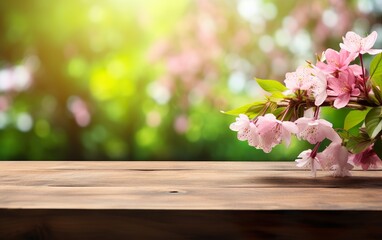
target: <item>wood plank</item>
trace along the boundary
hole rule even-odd
[[[295,167],[293,162],[255,162],[243,162],[239,161],[235,162],[229,161],[214,162],[202,161],[161,161],[0,161],[0,166],[5,169],[13,171],[38,169],[43,170],[94,170],[98,169],[105,170],[133,170],[140,171],[163,170],[200,170],[204,169],[217,170],[226,170],[230,169],[243,170],[300,170]]]
[[[10,187],[0,187],[0,208],[51,209],[156,209],[179,210],[273,210],[382,210],[382,195],[375,189],[365,189],[357,191],[353,189],[339,189],[317,188],[313,190],[308,188],[263,188],[259,189],[253,188],[197,188],[185,187],[181,188],[170,186],[162,188],[150,187],[81,187],[77,188],[69,187],[21,187],[17,189]]]
[[[44,170],[28,169],[30,170],[6,171],[1,171],[0,176],[1,186],[26,186],[77,187],[102,187],[145,186],[161,186],[174,185],[178,186],[211,187],[273,187],[277,188],[298,187],[309,187],[313,188],[322,187],[333,187],[351,188],[370,187],[375,188],[382,185],[381,176],[380,172],[376,172],[354,171],[352,178],[332,178],[328,172],[320,172],[317,178],[311,178],[309,172],[305,171],[277,171],[265,170],[261,171],[247,170],[226,170],[222,171],[214,170],[154,170],[150,171],[112,170],[93,169],[87,170],[66,169],[64,170]]]
[[[49,162],[40,161],[34,162],[0,162],[0,239],[270,239],[382,239],[382,195],[380,191],[382,187],[382,171],[352,171],[353,178],[332,178],[325,172],[319,172],[318,178],[311,178],[309,172],[296,168],[293,162],[77,162],[73,161]]]
[[[382,210],[382,195],[378,191],[382,186],[382,171],[353,171],[353,178],[329,178],[326,172],[320,172],[317,179],[309,177],[309,172],[298,169],[287,170],[293,168],[293,163],[286,163],[210,162],[59,162],[6,162],[0,164],[0,208],[43,208],[114,209],[191,209],[219,210],[230,209],[253,210],[271,209],[276,210],[296,209],[307,210],[343,210],[347,209],[372,210]]]
[[[319,240],[326,239],[333,239],[337,240],[346,239],[381,239],[381,212],[353,211],[227,211],[199,210],[195,211],[173,210],[175,211],[157,210],[62,210],[57,209],[47,210],[26,210],[0,210],[0,238],[9,240],[18,239],[55,239],[59,240],[76,239],[158,239],[271,239],[315,239]]]

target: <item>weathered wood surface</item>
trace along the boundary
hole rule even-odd
[[[13,162],[0,162],[0,239],[180,239],[261,239],[266,238],[289,239],[322,239],[322,234],[326,235],[324,239],[382,239],[381,227],[382,221],[382,171],[352,171],[353,178],[330,178],[327,172],[319,172],[318,178],[311,178],[308,171],[297,169],[292,162],[72,162]]]
[[[357,210],[382,210],[382,171],[353,171],[353,177],[343,179],[329,177],[327,172],[319,172],[317,179],[311,178],[309,172],[298,169],[290,162],[136,162],[0,162],[0,208],[63,209],[159,209],[244,210],[342,210],[346,209]]]

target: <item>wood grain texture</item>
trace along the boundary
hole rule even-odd
[[[204,210],[345,210],[382,210],[382,171],[353,171],[353,178],[335,178],[329,177],[327,172],[320,172],[318,178],[311,178],[309,172],[295,168],[293,163],[283,162],[126,162],[0,162],[0,208],[65,209],[162,209],[185,210],[195,209]]]
[[[292,162],[78,162],[72,161],[64,162],[13,162],[0,162],[0,239],[271,239],[363,239],[382,239],[382,171],[352,171],[353,178],[330,178],[327,172],[319,172],[318,178],[311,178],[308,171],[297,169]]]

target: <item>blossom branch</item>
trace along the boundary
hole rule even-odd
[[[349,102],[345,107],[358,110],[364,110],[368,108],[366,107],[375,107],[382,106],[377,104],[367,101],[363,99],[354,98],[349,101]],[[302,105],[306,107],[306,109],[314,106],[314,100],[311,100],[299,101],[296,99],[292,99],[288,100],[285,100],[278,103],[278,107],[287,107],[291,105],[290,100],[294,102],[293,106],[300,106]],[[336,97],[327,97],[327,99],[319,106],[324,107],[333,107]]]
[[[366,74],[363,58],[363,54],[367,53],[373,55],[382,53],[382,49],[372,49],[378,34],[374,31],[368,36],[363,38],[353,32],[348,32],[340,45],[340,52],[329,48],[324,52],[325,58],[319,59],[316,65],[308,61],[308,65],[298,67],[295,72],[286,73],[284,82],[285,86],[275,80],[257,80],[261,88],[272,95],[265,104],[255,104],[249,107],[245,106],[231,112],[236,113],[241,112],[235,123],[230,124],[231,129],[238,132],[238,140],[247,141],[249,145],[260,149],[267,153],[271,151],[273,147],[283,142],[289,145],[292,133],[296,135],[298,139],[306,141],[314,145],[313,149],[305,150],[296,158],[297,166],[310,168],[314,177],[317,169],[331,170],[334,176],[350,176],[350,171],[354,166],[362,165],[363,170],[371,167],[382,166],[382,162],[375,153],[375,149],[382,147],[381,113],[382,109],[382,82],[375,81],[369,82],[370,78]],[[319,117],[320,107],[333,107],[337,109],[346,108],[358,110],[370,110],[361,112],[348,112],[344,126],[344,131],[351,129],[362,123],[365,125],[357,136],[341,135],[333,128],[333,124]],[[378,55],[371,63],[370,72],[382,71],[382,55]],[[331,140],[330,145],[320,153],[318,148],[325,139]],[[361,64],[351,64],[358,56]],[[256,114],[256,119],[251,120],[247,117]],[[309,109],[314,110],[313,114],[307,111]]]

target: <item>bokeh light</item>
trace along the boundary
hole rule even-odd
[[[283,1],[269,0],[194,0],[165,1],[149,0],[135,1],[113,0],[75,0],[51,2],[47,0],[15,1],[0,2],[0,159],[7,160],[242,160],[293,160],[302,149],[308,148],[307,144],[293,141],[291,147],[279,146],[269,155],[236,140],[236,135],[227,128],[235,118],[221,114],[219,110],[228,110],[259,99],[263,92],[255,82],[254,77],[283,81],[285,74],[329,47],[338,49],[338,43],[344,33],[352,29],[362,34],[375,30],[381,35],[376,44],[381,49],[382,42],[381,5],[378,0],[325,1],[315,0],[310,1],[296,0]],[[342,125],[334,116],[335,125]]]

